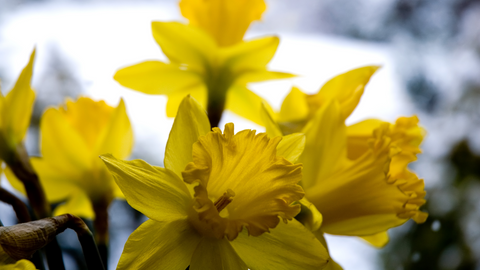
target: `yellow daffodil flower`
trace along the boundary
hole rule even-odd
[[[306,211],[297,217],[322,240],[324,232],[339,235],[358,236],[378,247],[384,246],[388,241],[387,229],[398,226],[411,219],[418,223],[423,223],[428,215],[418,210],[425,202],[424,198],[425,194],[423,181],[407,168],[409,163],[416,160],[416,155],[421,152],[419,147],[426,132],[418,125],[417,117],[401,117],[394,124],[372,119],[347,127],[344,122],[359,102],[365,86],[378,67],[373,66],[356,69],[340,75],[327,82],[316,95],[307,95],[294,87],[282,105],[281,110],[277,115],[272,115],[264,108],[263,115],[268,135],[275,136],[300,131],[306,135],[306,147],[298,161],[304,164],[302,185],[306,193],[303,203]],[[329,269],[342,269],[332,262]]]
[[[0,161],[6,161],[10,164],[12,160],[17,159],[19,154],[18,151],[25,151],[22,143],[28,128],[35,98],[35,94],[30,85],[33,71],[33,67],[35,56],[35,48],[31,54],[28,65],[23,69],[12,90],[4,97],[0,90]]]
[[[298,134],[282,137],[269,138],[265,133],[256,134],[253,130],[244,130],[234,134],[234,127],[232,123],[227,124],[223,133],[218,127],[210,131],[209,121],[203,109],[193,98],[187,96],[181,103],[167,143],[164,163],[166,168],[152,166],[141,160],[122,161],[109,154],[101,157],[124,193],[129,204],[150,218],[135,231],[128,239],[117,269],[162,269],[183,270],[190,266],[191,270],[208,269],[320,269],[327,263],[328,255],[323,245],[299,222],[292,218],[300,212],[300,206],[293,203],[303,197],[302,188],[297,184],[302,177],[300,164],[293,165],[303,148],[304,136]]]
[[[123,199],[123,194],[115,183],[105,166],[98,158],[99,155],[108,152],[124,158],[130,154],[133,144],[133,133],[123,100],[119,104],[116,108],[109,106],[103,101],[96,102],[86,97],[81,97],[77,101],[67,100],[65,107],[47,109],[41,118],[40,129],[41,140],[40,144],[42,157],[31,157],[31,163],[38,174],[43,185],[48,199],[52,203],[67,201],[55,208],[54,215],[68,213],[91,219],[95,218],[96,208],[106,208],[115,196]],[[13,186],[18,190],[24,192],[24,188],[8,169],[6,175]]]
[[[248,83],[293,77],[287,73],[269,71],[266,67],[274,55],[279,43],[278,37],[272,36],[243,41],[243,34],[253,20],[258,19],[265,8],[264,2],[256,0],[242,1],[235,0],[207,1],[190,0],[181,2],[182,14],[190,20],[190,25],[174,22],[152,22],[152,32],[154,38],[170,62],[166,63],[159,61],[147,61],[118,70],[113,78],[124,86],[146,94],[159,95],[164,95],[168,96],[167,111],[167,117],[174,117],[182,98],[189,94],[200,102],[209,114],[209,118],[216,122],[211,125],[217,126],[223,110],[228,109],[256,123],[263,123],[258,113],[264,100],[246,88]]]

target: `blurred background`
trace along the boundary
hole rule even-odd
[[[428,133],[423,145],[423,153],[411,167],[425,180],[428,204],[423,209],[429,213],[428,221],[418,226],[411,221],[390,231],[391,242],[384,249],[378,250],[355,238],[331,236],[327,238],[332,256],[346,269],[390,269],[394,270],[421,269],[480,269],[480,0],[267,0],[268,8],[261,22],[254,23],[247,34],[247,38],[276,33],[282,39],[270,69],[302,75],[295,79],[251,85],[251,89],[269,101],[277,110],[293,84],[310,93],[316,92],[331,77],[362,65],[379,64],[383,67],[371,80],[359,106],[346,122],[353,123],[372,117],[393,121],[399,116],[417,114]],[[162,165],[165,145],[173,120],[165,117],[166,98],[159,96],[148,96],[123,88],[112,79],[116,69],[147,60],[166,60],[151,35],[150,24],[152,20],[183,20],[175,0],[140,1],[136,0],[0,0],[0,76],[3,94],[11,88],[35,45],[37,52],[33,81],[37,96],[31,128],[27,136],[27,147],[31,155],[38,155],[38,125],[40,117],[47,106],[58,106],[67,96],[73,99],[83,94],[116,105],[121,97],[125,98],[136,139],[132,159],[140,158],[157,165]],[[128,235],[146,219],[123,201],[115,201],[110,209],[110,246],[109,270],[115,268]],[[83,269],[82,257],[76,235],[68,231],[59,236],[68,269]],[[237,129],[265,129],[227,112],[221,123],[234,121]],[[10,207],[0,202],[0,218],[5,225],[16,224],[16,218]],[[11,190],[8,182],[2,179],[1,186]]]

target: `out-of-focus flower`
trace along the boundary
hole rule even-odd
[[[24,152],[24,148],[22,142],[28,128],[35,98],[35,94],[30,85],[33,71],[33,67],[35,56],[35,48],[31,54],[31,55],[28,63],[22,71],[14,86],[8,94],[4,97],[0,90],[0,159],[9,163],[18,158],[19,152]]]
[[[37,269],[33,263],[28,260],[24,259],[18,261],[12,260],[13,261],[7,260],[8,262],[9,263],[2,261],[3,255],[7,256],[0,247],[0,268],[3,270],[35,270]]]
[[[304,165],[302,185],[306,193],[304,203],[306,211],[297,217],[321,239],[324,233],[340,235],[359,236],[377,247],[383,247],[388,241],[387,229],[398,226],[411,219],[418,223],[423,223],[428,215],[418,210],[425,202],[424,198],[425,194],[423,181],[407,168],[409,163],[416,160],[416,155],[421,152],[419,147],[426,132],[419,125],[416,117],[401,117],[394,124],[372,119],[347,127],[344,122],[358,104],[365,86],[378,67],[364,67],[342,74],[327,82],[316,95],[307,95],[294,88],[282,104],[282,110],[276,117],[263,110],[263,116],[268,134],[275,135],[287,134],[293,131],[300,131],[306,135],[306,147],[298,161]],[[317,209],[322,214],[312,215]]]
[[[152,166],[141,160],[121,161],[110,155],[101,156],[124,193],[129,204],[150,218],[131,235],[127,242],[118,266],[119,269],[173,269],[184,270],[188,265],[192,269],[320,269],[327,263],[328,255],[322,244],[299,222],[292,218],[300,212],[300,206],[292,203],[303,198],[303,191],[297,184],[301,179],[301,165],[291,163],[297,159],[303,147],[303,135],[270,138],[265,134],[256,134],[253,130],[243,130],[234,135],[233,124],[227,124],[223,133],[216,127],[211,132],[208,119],[200,105],[192,97],[186,97],[181,103],[166,146],[165,168]]]
[[[147,61],[118,70],[113,78],[122,85],[146,94],[163,95],[168,96],[167,111],[167,117],[174,117],[182,98],[189,94],[199,101],[209,114],[209,118],[219,122],[223,109],[228,109],[256,123],[262,123],[258,113],[264,100],[246,88],[248,83],[293,77],[287,73],[269,71],[266,66],[275,54],[280,39],[274,36],[242,41],[244,33],[252,21],[259,18],[265,8],[264,2],[258,0],[240,1],[236,0],[206,1],[189,0],[181,2],[182,13],[190,20],[190,25],[174,22],[152,22],[152,31],[155,39],[170,62],[166,63],[158,61]],[[219,123],[211,123],[214,127]]]
[[[42,157],[31,158],[31,162],[43,185],[48,199],[52,203],[67,201],[55,208],[54,215],[68,213],[91,219],[95,217],[95,208],[106,208],[115,196],[123,199],[123,195],[103,163],[98,158],[99,154],[111,153],[124,158],[130,154],[133,144],[133,133],[123,100],[119,104],[116,108],[109,106],[103,101],[96,102],[88,98],[82,97],[75,101],[67,100],[65,107],[47,109],[41,119],[40,128]],[[6,174],[10,182],[18,190],[24,192],[24,188],[10,171],[6,170]]]

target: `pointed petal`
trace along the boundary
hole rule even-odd
[[[235,240],[231,242],[232,246],[245,262],[249,268],[254,269],[320,269],[327,264],[329,257],[327,250],[315,237],[312,233],[307,230],[302,224],[294,219],[287,224],[280,222],[276,228],[272,229],[270,233],[265,233],[258,237],[250,237],[244,229]]]
[[[189,95],[195,99],[201,106],[202,108],[206,108],[207,102],[207,91],[204,85],[200,85],[195,87],[189,88],[182,91],[175,92],[168,95],[168,99],[166,107],[166,111],[167,117],[176,117],[178,110],[179,106],[184,98]]]
[[[225,239],[218,240],[218,239],[204,237],[197,247],[193,255],[190,266],[190,270],[216,269],[229,270],[247,270],[247,266],[238,255],[232,247],[230,242]]]
[[[265,69],[263,70],[259,70],[247,71],[241,74],[237,77],[235,79],[235,83],[241,85],[245,85],[248,83],[261,82],[271,80],[285,79],[292,78],[296,77],[296,75],[288,73],[282,72],[269,71]]]
[[[262,125],[263,122],[259,113],[261,109],[263,103],[268,110],[273,111],[265,100],[256,94],[245,87],[236,85],[238,86],[231,87],[227,93],[227,100],[225,108],[233,112],[238,115],[243,117],[257,124]]]
[[[172,63],[181,64],[185,64],[192,70],[202,73],[206,71],[207,67],[211,66],[214,60],[217,49],[217,47],[213,39],[205,32],[198,28],[175,22],[152,22],[152,33],[154,38],[161,48],[163,52],[169,59]]]
[[[4,127],[11,138],[7,138],[7,140],[11,140],[15,144],[21,143],[27,131],[29,125],[35,98],[35,94],[30,85],[31,81],[36,50],[34,49],[31,55],[28,63],[22,71],[13,88],[5,97],[5,105],[8,106],[7,114],[0,116],[3,117]]]
[[[266,10],[266,5],[263,0],[246,0],[248,1],[234,0],[227,1],[219,0],[210,1],[192,0],[182,0],[179,5],[183,16],[188,19],[191,25],[197,26],[203,29],[211,35],[216,41],[219,46],[230,46],[242,41],[243,37],[249,26],[253,21],[261,19],[261,15]]]
[[[130,155],[131,151],[133,147],[133,131],[128,117],[123,99],[121,99],[119,105],[115,109],[110,117],[107,127],[103,129],[103,132],[98,136],[96,148],[95,153],[98,154],[110,153],[121,158],[125,158]]]
[[[87,194],[80,189],[76,189],[73,193],[69,194],[71,197],[64,203],[57,206],[54,210],[53,215],[56,216],[64,214],[72,214],[84,218],[94,220],[95,218],[95,214],[93,210],[93,207]]]
[[[300,90],[296,87],[292,87],[291,91],[285,98],[282,104],[280,112],[278,122],[292,122],[303,121],[308,117],[309,113],[309,108],[306,97],[307,95]]]
[[[273,116],[273,112],[270,112],[270,107],[262,103],[260,114],[262,121],[263,124],[266,128],[266,133],[271,137],[283,136],[283,134],[275,121]]]
[[[342,113],[345,120],[350,115],[358,104],[363,93],[366,85],[369,81],[371,77],[380,67],[378,66],[367,66],[358,68],[339,75],[330,80],[322,87],[317,95],[321,99],[327,101],[327,100],[336,99],[341,106]]]
[[[305,149],[298,162],[304,164],[302,184],[305,189],[310,187],[325,179],[335,170],[342,159],[346,159],[346,128],[337,102],[333,101],[322,107],[316,114],[314,118],[305,129],[306,141]]]
[[[264,71],[266,66],[271,60],[275,54],[279,43],[279,38],[275,36],[271,36],[269,37],[259,38],[244,42],[229,48],[222,49],[223,66],[228,67],[233,74],[238,74],[236,77],[244,73],[257,70]]]
[[[283,157],[289,161],[295,163],[303,152],[305,145],[306,139],[304,134],[298,133],[294,133],[296,134],[291,134],[283,137],[277,147],[277,155]]]
[[[118,70],[114,75],[114,79],[123,86],[146,94],[157,95],[167,95],[175,91],[185,89],[197,85],[201,83],[201,79],[198,74],[185,70],[180,69],[178,65],[168,64],[158,61],[147,61]]]
[[[389,241],[389,237],[387,231],[385,231],[373,235],[367,236],[362,236],[361,238],[366,241],[370,244],[378,248],[383,248]]]
[[[166,168],[174,172],[177,176],[181,178],[181,173],[185,168],[188,163],[192,161],[192,147],[199,137],[207,134],[210,130],[210,124],[205,111],[201,106],[194,98],[188,96],[183,98],[169,136],[166,147],[164,163]]]
[[[171,219],[167,218],[164,222],[160,222],[153,220],[148,220],[145,222],[131,234],[126,243],[118,265],[116,269],[136,269],[140,270],[159,269],[184,270],[188,267],[193,253],[201,238],[191,227],[186,219]]]
[[[162,168],[151,166],[143,160],[123,161],[117,159],[109,154],[99,156],[104,161],[113,177],[125,196],[130,205],[150,218],[158,221],[162,221],[167,219],[182,218],[187,217],[187,211],[192,203],[192,199],[186,186],[179,177],[169,170]]]

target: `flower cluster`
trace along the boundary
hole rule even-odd
[[[394,123],[370,119],[348,126],[344,123],[358,105],[368,83],[379,67],[369,66],[354,69],[331,79],[315,94],[309,95],[294,86],[276,113],[267,102],[248,89],[249,83],[294,77],[292,74],[268,70],[267,65],[275,54],[280,39],[275,36],[244,40],[244,35],[252,22],[260,19],[266,8],[264,0],[181,0],[181,13],[190,23],[152,22],[153,37],[167,57],[169,62],[147,61],[118,70],[113,77],[121,85],[146,94],[167,96],[166,116],[175,117],[166,147],[163,167],[153,166],[142,160],[125,161],[132,151],[134,136],[123,98],[116,107],[85,97],[66,101],[64,105],[47,109],[40,121],[41,157],[27,157],[22,141],[27,129],[35,94],[30,86],[35,49],[14,87],[5,98],[0,93],[0,157],[7,165],[4,172],[13,187],[28,197],[31,205],[48,205],[44,212],[55,216],[67,213],[93,220],[95,236],[103,261],[108,247],[108,207],[115,198],[126,199],[131,206],[149,218],[131,234],[125,246],[117,269],[342,269],[330,256],[324,234],[356,236],[379,248],[388,244],[387,230],[411,220],[423,223],[428,215],[419,209],[425,202],[424,183],[408,166],[421,151],[420,145],[425,135],[417,117],[401,117]],[[265,134],[246,129],[235,133],[233,123],[226,124],[223,130],[217,126],[225,109],[266,127]],[[32,265],[22,257],[15,258],[3,252],[0,234],[0,265],[30,270]],[[49,212],[50,204],[56,204],[53,214]],[[32,188],[32,182],[41,188]]]

